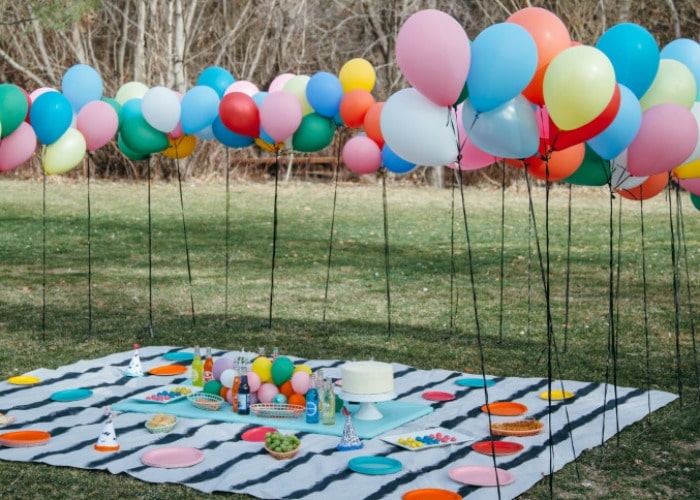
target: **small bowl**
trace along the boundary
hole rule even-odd
[[[294,449],[290,451],[286,452],[277,452],[270,449],[264,444],[264,449],[277,460],[282,460],[289,459],[295,456],[299,450],[301,446],[298,446]]]
[[[176,426],[178,419],[175,415],[175,420],[171,423],[166,425],[154,426],[149,425],[150,418],[145,424],[146,429],[151,433],[155,434],[158,433],[166,433],[172,430]]]
[[[196,407],[205,410],[217,411],[220,407],[224,400],[223,398],[217,395],[201,392],[193,393],[187,396],[188,400]]]

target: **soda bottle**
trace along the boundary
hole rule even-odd
[[[192,386],[203,387],[203,363],[200,352],[199,345],[195,346],[194,355],[191,366],[191,372]]]
[[[279,356],[279,348],[277,347],[273,347],[272,351],[271,360],[274,362]]]
[[[249,385],[247,379],[247,375],[241,375],[237,398],[238,402],[238,414],[243,415],[248,415],[250,412],[250,390]]]
[[[330,378],[327,378],[325,382],[324,398],[322,410],[322,423],[326,425],[335,425],[335,394],[332,381]]]
[[[232,409],[234,413],[238,413],[238,395],[240,384],[240,375],[235,375],[233,383],[231,390]]]
[[[206,356],[203,365],[203,384],[214,379],[213,372],[213,363],[214,365],[211,349],[211,347],[207,347],[206,352]]]
[[[315,374],[312,374],[310,386],[305,396],[306,398],[306,423],[319,423],[318,392],[316,388]]]

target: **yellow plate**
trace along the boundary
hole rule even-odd
[[[576,394],[570,391],[552,390],[551,393],[551,400],[555,401],[556,400],[563,400],[571,398]],[[545,400],[549,400],[549,392],[545,391],[540,394],[539,397]]]
[[[33,376],[15,376],[8,379],[7,378],[7,382],[17,385],[28,385],[37,384],[41,382],[40,378]]]

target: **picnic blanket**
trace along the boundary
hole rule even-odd
[[[222,412],[192,413],[181,416],[175,428],[167,434],[151,434],[143,427],[150,415],[132,407],[134,396],[162,385],[188,383],[187,375],[130,377],[123,376],[133,353],[129,351],[91,360],[83,360],[55,370],[38,369],[26,374],[41,379],[36,385],[14,385],[6,381],[0,382],[0,411],[16,418],[13,424],[0,428],[0,433],[21,430],[42,430],[52,434],[49,443],[32,447],[0,447],[0,460],[35,462],[128,474],[143,481],[180,483],[203,492],[237,492],[261,498],[399,498],[406,492],[423,488],[440,488],[454,491],[469,499],[495,498],[495,488],[465,485],[450,478],[448,472],[455,467],[469,465],[493,466],[492,457],[472,450],[471,443],[489,438],[489,416],[480,409],[485,400],[485,388],[457,385],[467,374],[439,369],[423,370],[394,362],[396,397],[393,402],[424,410],[384,429],[375,437],[364,439],[362,449],[338,452],[339,436],[300,425],[297,433],[302,443],[300,452],[292,459],[277,461],[264,451],[261,443],[243,441],[242,434],[262,423],[255,420],[233,421]],[[536,436],[507,438],[525,446],[519,454],[496,457],[498,467],[512,473],[514,482],[499,486],[502,498],[515,498],[551,472],[559,470],[585,450],[602,444],[623,428],[677,399],[675,394],[577,381],[551,381],[539,378],[487,377],[492,385],[487,387],[489,402],[512,401],[527,406],[526,416],[545,422],[545,430]],[[142,454],[166,446],[192,447],[204,451],[204,461],[187,468],[155,468],[142,463]],[[386,436],[421,434],[436,427],[471,437],[474,441],[415,450],[398,446]],[[390,457],[401,461],[401,471],[384,475],[364,475],[348,469],[350,459],[364,456]],[[93,447],[105,423],[104,407],[123,410],[113,422],[120,449],[114,452],[98,452]],[[145,373],[152,367],[172,363],[162,358],[165,353],[181,350],[175,347],[153,346],[139,349]],[[92,390],[90,398],[65,402],[51,400],[54,392],[78,388]],[[326,374],[339,374],[340,360],[305,360],[289,356],[296,363],[304,363],[315,369],[323,367]],[[549,388],[574,392],[574,398],[550,403],[540,396]],[[427,390],[454,393],[455,399],[448,401],[428,401],[422,396]],[[293,424],[274,418],[276,428],[293,428]],[[151,414],[163,412],[168,405],[156,405]],[[237,353],[213,350],[215,356]],[[514,419],[491,415],[492,420]],[[172,403],[189,409],[185,403]]]

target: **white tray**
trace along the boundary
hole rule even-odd
[[[417,451],[450,445],[466,443],[475,440],[475,437],[452,430],[438,427],[428,429],[402,433],[389,436],[381,437],[383,441],[411,451]],[[437,436],[438,434],[442,436],[448,436],[452,439],[446,441],[442,441],[435,443],[424,443],[419,447],[412,447],[400,441],[407,439],[429,436]]]

